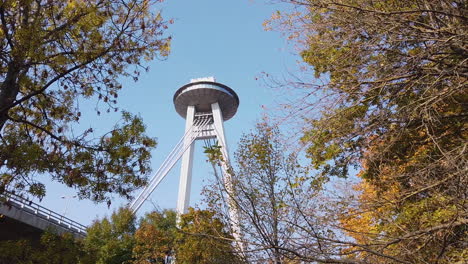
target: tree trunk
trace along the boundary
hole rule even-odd
[[[18,79],[20,71],[20,67],[11,63],[8,68],[8,71],[5,78],[3,83],[1,83],[0,98],[0,132],[1,132],[5,124],[8,119],[8,113],[11,107],[11,104],[15,101],[19,91]]]

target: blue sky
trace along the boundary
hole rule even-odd
[[[275,97],[275,92],[256,79],[264,72],[274,76],[286,75],[288,71],[295,67],[296,57],[278,32],[265,31],[261,25],[279,6],[267,5],[260,1],[238,0],[199,0],[195,1],[179,0],[169,0],[161,4],[163,17],[167,19],[173,18],[174,22],[166,32],[172,36],[172,52],[166,60],[149,62],[150,71],[142,74],[139,81],[122,80],[124,88],[119,97],[119,107],[141,115],[147,126],[147,133],[158,139],[158,147],[153,151],[152,165],[154,172],[184,133],[184,120],[175,112],[172,100],[174,92],[193,78],[214,76],[216,80],[233,88],[240,98],[240,105],[236,116],[225,123],[226,135],[231,154],[243,132],[248,132],[264,113],[263,106],[270,108],[275,106],[275,101],[283,99]],[[60,213],[66,212],[67,216],[87,226],[94,219],[111,214],[112,210],[128,202],[116,197],[109,210],[105,204],[97,205],[89,201],[72,198],[74,191],[56,183],[50,183],[47,187],[47,195],[42,202],[43,205]],[[151,196],[152,204],[147,202],[140,210],[139,215],[153,209],[154,204],[160,208],[175,208],[178,188],[179,167],[176,166]],[[191,206],[200,203],[200,193],[202,186],[212,175],[212,171],[203,154],[202,141],[196,145],[191,201]],[[90,113],[80,125],[85,127],[93,126],[99,132],[106,132],[112,128],[115,117],[103,115],[99,118]],[[92,105],[82,104],[87,108]]]

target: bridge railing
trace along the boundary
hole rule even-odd
[[[54,224],[60,226],[69,230],[70,232],[77,233],[83,236],[86,235],[86,231],[87,227],[77,222],[62,215],[40,205],[32,201],[22,197],[9,192],[5,192],[1,195],[4,196],[6,200],[6,204],[9,206],[14,206],[18,209],[24,210],[41,218],[45,219]]]

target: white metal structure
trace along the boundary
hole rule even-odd
[[[182,158],[177,207],[177,211],[178,215],[185,213],[189,205],[195,140],[204,139],[217,139],[224,161],[222,167],[223,178],[224,184],[228,194],[228,202],[231,221],[231,226],[233,230],[233,236],[240,242],[240,231],[238,219],[238,212],[235,206],[229,198],[232,188],[231,174],[227,173],[229,161],[228,149],[225,137],[224,122],[235,116],[239,103],[239,99],[236,93],[232,89],[225,85],[216,82],[213,77],[206,78],[194,79],[188,84],[183,86],[176,91],[173,99],[176,110],[182,117],[186,119],[185,134],[172,151],[152,178],[149,183],[130,205],[131,210],[135,213],[150,195],[179,159]],[[241,244],[238,245],[242,251]]]
[[[155,189],[181,157],[183,153],[187,150],[187,142],[192,143],[196,138],[198,132],[193,128],[196,127],[203,130],[206,127],[208,122],[206,121],[191,127],[179,141],[155,173],[148,184],[145,187],[141,193],[134,199],[130,205],[130,208],[135,214],[138,210]]]

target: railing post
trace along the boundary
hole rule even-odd
[[[19,209],[27,208],[29,210],[25,211],[30,214],[34,214],[38,215],[37,217],[48,220],[49,224],[56,225],[60,225],[61,227],[74,234],[86,234],[86,226],[72,220],[63,215],[59,214],[36,203],[27,200],[21,197],[8,192],[4,194],[6,201],[11,201],[16,208]]]

